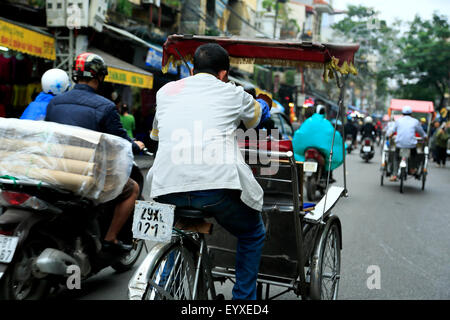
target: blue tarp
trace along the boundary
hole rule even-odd
[[[331,150],[334,128],[332,124],[322,115],[318,114],[315,114],[307,119],[294,134],[292,143],[296,161],[303,161],[305,160],[304,156],[305,150],[312,147],[318,149],[324,156],[326,163],[326,170],[329,166],[329,155]],[[343,146],[343,140],[341,135],[337,130],[333,150],[333,154],[331,166],[331,171],[338,167],[343,163],[344,157],[342,148]]]

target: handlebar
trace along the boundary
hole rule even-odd
[[[145,147],[141,150],[145,155],[150,156],[154,156],[154,153],[149,152],[147,148]]]
[[[282,152],[268,150],[264,150],[246,149],[241,149],[240,150],[246,152],[244,153],[253,154],[264,155],[269,157],[270,156],[275,156],[281,158],[291,158],[293,157],[293,153],[292,151]]]

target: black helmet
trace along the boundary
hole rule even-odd
[[[96,54],[87,52],[86,53],[82,53],[78,55],[74,62],[73,67],[73,73],[72,77],[75,82],[77,82],[79,78],[89,78],[93,79],[95,78],[99,79],[100,76],[105,76],[108,74],[107,67],[102,57]]]

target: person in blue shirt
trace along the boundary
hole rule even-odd
[[[48,70],[44,73],[41,79],[42,90],[36,98],[27,107],[24,111],[20,119],[37,120],[44,120],[46,115],[47,109],[48,104],[54,97],[63,93],[69,90],[70,86],[70,81],[69,77],[66,72],[60,69],[55,69]]]

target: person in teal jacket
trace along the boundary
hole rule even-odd
[[[331,150],[334,128],[330,121],[325,118],[325,109],[323,105],[318,105],[315,113],[305,121],[295,133],[292,141],[295,159],[297,161],[305,161],[305,152],[307,149],[312,147],[317,149],[321,152],[325,159],[325,169],[328,171],[330,163],[329,162],[329,155]],[[344,159],[343,148],[343,140],[341,134],[337,131],[336,131],[331,164],[331,170],[334,170],[342,164]]]
[[[60,69],[50,69],[44,73],[41,79],[41,83],[43,91],[39,93],[39,94],[27,107],[20,118],[20,119],[37,120],[44,120],[46,115],[47,107],[49,103],[56,95],[60,95],[68,90],[70,86],[70,81],[68,76],[66,72]]]

